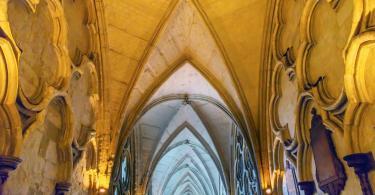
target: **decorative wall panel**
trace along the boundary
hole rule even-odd
[[[375,133],[371,127],[372,89],[372,81],[374,72],[370,66],[370,56],[372,56],[372,45],[375,38],[371,34],[372,11],[375,6],[368,1],[337,0],[333,1],[328,0],[286,1],[279,0],[275,2],[272,39],[272,78],[269,82],[271,87],[270,102],[268,107],[271,130],[269,137],[273,144],[272,162],[273,166],[272,177],[274,191],[280,192],[279,180],[283,178],[284,167],[280,163],[281,150],[285,152],[287,160],[295,167],[297,182],[301,184],[318,180],[313,173],[311,142],[309,129],[312,118],[311,109],[315,108],[322,119],[322,123],[332,132],[332,145],[336,148],[337,156],[337,161],[342,163],[343,156],[356,152],[374,152],[373,137]],[[358,187],[349,173],[348,180],[345,185],[344,192],[350,192]],[[317,193],[321,190],[316,186]]]
[[[69,13],[71,17],[77,17],[86,22],[84,28],[85,34],[78,32],[81,28],[75,28],[71,21],[65,15],[65,10],[72,2],[68,1],[48,0],[24,0],[20,1],[11,1],[3,4],[8,6],[8,10],[2,13],[8,13],[9,27],[14,35],[14,51],[21,50],[20,55],[14,55],[15,59],[19,59],[19,77],[13,75],[18,81],[12,83],[16,84],[20,83],[19,88],[15,88],[17,100],[17,107],[20,114],[19,120],[19,126],[23,130],[12,136],[27,143],[34,139],[36,146],[31,148],[43,148],[47,147],[51,153],[56,152],[58,166],[50,166],[50,176],[45,176],[58,183],[71,181],[72,174],[76,174],[73,170],[73,160],[77,166],[77,156],[83,157],[86,145],[91,141],[95,141],[92,133],[98,119],[97,108],[99,101],[99,89],[97,70],[99,64],[94,64],[92,60],[98,62],[97,57],[98,40],[95,21],[96,16],[93,1],[88,0],[77,2],[77,9],[71,9]],[[69,55],[73,47],[70,47],[71,37],[88,41],[85,42],[76,42],[79,47],[86,48],[80,57],[80,63],[73,66],[73,59]],[[40,139],[40,129],[54,127],[55,123],[59,124],[56,128],[61,129],[58,133],[58,139],[53,142],[51,147],[45,139]],[[28,158],[28,151],[34,150],[24,146],[13,147],[14,149],[27,151],[22,153],[24,158]],[[47,183],[39,189],[30,186],[30,193],[34,190],[46,193],[42,188],[50,188],[52,184]],[[29,184],[36,184],[41,181],[34,178],[21,176]],[[88,171],[92,177],[91,181],[96,181],[96,165]],[[83,176],[74,178],[74,182],[89,183]],[[96,188],[93,182],[82,187],[84,192],[87,188]],[[49,107],[55,107],[61,118],[54,116],[53,110]],[[15,181],[11,178],[7,188],[13,187]],[[2,89],[0,85],[0,99],[2,102]],[[31,164],[27,163],[23,167],[23,171]],[[74,79],[80,73],[82,79]],[[57,150],[51,149],[54,143]],[[42,132],[48,134],[57,134],[52,132]],[[88,59],[84,54],[90,54]],[[21,174],[17,170],[15,175]],[[40,167],[44,164],[39,161]],[[17,70],[8,68],[10,71]],[[79,17],[76,14],[83,14]],[[3,32],[8,32],[8,28]],[[75,185],[65,185],[76,187]]]
[[[353,7],[352,0],[340,1],[340,6],[336,7],[332,7],[327,1],[307,1],[304,10],[301,20],[301,35],[302,43],[301,43],[297,60],[297,71],[300,87],[306,90],[311,90],[317,103],[325,110],[340,113],[345,106],[346,98],[343,86],[345,65],[342,55],[343,50],[347,42],[349,36],[352,14],[351,10]]]

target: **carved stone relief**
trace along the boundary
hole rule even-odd
[[[284,132],[291,133],[289,124],[295,122],[295,139],[289,143],[296,143],[296,152],[290,152],[295,159],[296,170],[298,182],[312,182],[315,177],[311,174],[312,154],[310,146],[310,122],[312,118],[311,109],[316,108],[325,126],[332,131],[332,136],[337,149],[338,161],[342,161],[342,157],[354,153],[361,153],[374,152],[373,138],[375,134],[372,109],[375,97],[374,78],[375,72],[373,67],[375,56],[374,50],[375,36],[373,32],[374,16],[373,12],[375,5],[367,0],[360,1],[344,0],[320,0],[294,1],[286,3],[280,0],[275,3],[276,11],[274,23],[274,32],[272,40],[273,72],[271,84],[272,88],[269,109],[272,132],[272,139],[279,139],[284,145],[286,139],[292,137]],[[289,83],[297,82],[296,92],[298,101],[290,97],[290,101],[284,104],[282,103],[284,94],[292,95],[291,86],[285,84],[288,80],[284,78],[285,74],[289,76]],[[295,109],[294,117],[285,122],[286,115],[290,115],[290,106]],[[274,159],[277,152],[278,147],[274,147],[273,154]],[[349,185],[354,186],[353,182],[350,178]],[[283,149],[288,153],[288,146]],[[370,174],[370,181],[374,177]],[[295,25],[300,27],[297,31]]]
[[[300,89],[309,90],[313,93],[316,103],[325,110],[331,112],[335,115],[342,113],[345,108],[346,98],[343,86],[345,65],[342,53],[348,40],[350,34],[352,1],[351,0],[341,1],[339,6],[333,5],[326,1],[307,1],[303,13],[301,20],[301,36],[302,42],[299,49],[296,65]]]
[[[98,80],[96,71],[95,66],[88,58],[84,56],[82,62],[79,66],[74,68],[71,82],[70,84],[69,93],[72,99],[73,113],[75,117],[74,126],[73,141],[72,145],[75,156],[74,159],[75,165],[82,156],[82,152],[91,138],[95,137],[96,131],[97,110],[98,98]]]
[[[296,129],[298,129],[297,134],[298,134],[297,138],[299,144],[297,154],[297,176],[299,182],[305,182],[305,181],[309,182],[313,180],[313,177],[311,171],[311,166],[312,154],[311,149],[309,144],[310,142],[310,134],[309,130],[310,128],[311,114],[310,116],[311,110],[315,105],[312,98],[311,94],[307,93],[303,93],[299,95],[298,100],[296,116],[296,121],[297,125]]]
[[[295,66],[296,54],[298,53],[299,41],[299,31],[300,19],[305,1],[293,1],[277,0],[275,7],[275,29],[272,35],[272,53],[274,66],[272,75],[271,94],[269,109],[270,123],[275,138],[273,149],[273,187],[275,192],[282,192],[284,177],[282,173],[286,170],[283,162],[287,159],[296,167],[300,156],[297,151],[298,143],[297,120],[295,117],[295,113],[297,106],[298,95],[299,91],[296,78]],[[284,157],[284,150],[285,152],[285,160]]]
[[[82,154],[82,159],[81,159],[77,162],[76,162],[73,173],[72,182],[72,187],[71,191],[76,193],[89,194],[94,194],[98,188],[97,167],[97,154],[96,143],[94,139],[92,139],[87,145],[85,150],[80,151],[81,156]]]
[[[15,90],[14,97],[9,94],[7,98],[3,98],[2,81],[0,85],[0,101],[17,98],[17,108],[13,106],[20,114],[18,125],[23,130],[18,134],[12,134],[13,139],[19,139],[25,141],[34,138],[41,133],[33,131],[49,125],[49,119],[53,113],[50,108],[54,106],[61,117],[53,117],[56,123],[60,124],[58,139],[56,143],[56,152],[58,156],[59,166],[56,170],[56,182],[60,183],[69,182],[73,171],[73,164],[72,143],[78,148],[82,155],[84,148],[91,139],[96,128],[98,96],[98,77],[96,71],[96,65],[84,55],[88,55],[92,60],[97,54],[98,43],[96,30],[94,2],[90,0],[73,2],[68,0],[64,1],[54,0],[25,0],[21,1],[9,1],[8,15],[11,29],[14,35],[14,40],[12,48],[14,52],[13,56],[14,60],[20,59],[18,71],[16,66],[7,68],[10,72],[19,71],[19,87],[6,86],[10,89]],[[72,60],[69,55],[76,52],[77,48],[82,51],[77,66],[72,66]],[[13,150],[21,150],[20,146],[14,147],[15,143],[10,143],[6,146],[12,146]],[[11,111],[1,112],[0,117],[4,116]],[[3,31],[10,33],[9,26]],[[71,37],[77,38],[84,42],[78,42]],[[20,56],[17,52],[18,47],[22,51]],[[13,81],[12,85],[17,85],[17,81]],[[81,18],[74,21],[72,17]],[[4,74],[2,70],[0,65],[0,74]],[[18,80],[17,75],[11,76]],[[12,60],[9,57],[2,59]],[[69,13],[63,13],[69,9]],[[80,74],[80,78],[75,77]],[[7,39],[12,37],[3,37]]]
[[[20,90],[19,94],[21,103],[28,109],[35,111],[40,111],[46,107],[54,95],[55,90],[60,90],[67,87],[68,79],[70,72],[70,66],[66,46],[66,25],[61,5],[57,0],[42,0],[38,6],[38,11],[35,13],[28,12],[25,6],[23,6],[21,1],[11,1],[9,4],[9,18],[12,30],[16,41],[23,53],[20,58]],[[45,29],[42,31],[39,29]]]
[[[68,46],[69,54],[70,58],[74,64],[78,65],[82,63],[82,57],[85,55],[92,59],[97,55],[98,46],[97,35],[96,37],[97,31],[95,26],[96,20],[96,15],[94,7],[94,1],[92,0],[77,1],[71,0],[63,0],[63,6],[65,15],[67,23],[68,41]]]
[[[24,194],[31,190],[38,194],[41,190],[45,193],[52,193],[57,182],[69,182],[72,170],[72,163],[70,146],[71,140],[71,125],[71,107],[67,104],[64,96],[58,96],[53,99],[46,109],[44,120],[42,121],[41,125],[34,129],[33,133],[24,138],[20,157],[23,161],[10,177],[5,188],[6,193],[11,192],[14,194]]]
[[[374,20],[374,13],[375,5],[370,0],[365,0],[361,1],[356,1],[357,5],[353,10],[353,21],[351,29],[351,37],[345,49],[345,53],[344,57],[346,66],[345,67],[345,87],[349,102],[347,110],[345,114],[345,132],[350,141],[350,151],[346,154],[349,155],[360,153],[367,153],[375,151],[374,139],[375,135],[374,126],[374,109],[375,91],[374,78],[375,70],[373,65],[374,63],[375,51],[374,47],[375,45]],[[375,178],[374,173],[369,172],[369,180],[372,181],[372,190],[375,187],[373,182]]]
[[[297,105],[298,91],[298,87],[295,79],[290,80],[290,78],[287,72],[287,68],[280,63],[278,63],[274,69],[273,78],[273,85],[270,110],[271,127],[278,140],[279,138],[282,143],[284,147],[288,154],[288,158],[295,164],[296,160],[296,155],[295,151],[298,144],[296,137],[295,131],[296,127],[296,120],[294,115]]]
[[[373,66],[371,66],[374,53],[375,34],[373,30],[374,12],[375,5],[368,0],[362,0],[364,1],[359,1],[353,12],[353,24],[351,30],[351,38],[345,49],[345,55],[344,57],[346,62],[345,77],[345,86],[348,93],[348,98],[354,103],[364,102],[365,103],[374,103],[374,94],[375,88],[373,84],[374,79],[373,75],[375,70]]]
[[[20,162],[22,161],[19,157],[20,149],[22,144],[21,125],[21,121],[15,105],[16,101],[18,86],[18,70],[20,49],[16,45],[9,27],[9,23],[6,14],[1,14],[0,19],[0,29],[1,33],[0,38],[0,194],[2,194],[5,182],[8,181],[9,173],[15,170]],[[7,13],[8,9],[7,0],[2,2],[3,3],[0,7],[0,12]]]
[[[282,61],[284,66],[294,66],[294,62],[298,49],[300,43],[299,36],[299,22],[302,12],[304,4],[304,1],[298,0],[291,1],[281,0],[276,1],[275,28],[272,39],[273,55],[276,61]]]
[[[1,53],[0,64],[0,140],[0,155],[14,156],[18,156],[20,148],[20,143],[22,139],[20,130],[21,126],[21,121],[15,105],[18,89],[18,61],[20,52],[14,41],[13,37],[10,31],[8,21],[5,19],[1,19],[0,25],[0,29],[2,33],[0,37],[0,49]],[[7,11],[6,7],[0,11]]]
[[[71,106],[66,99],[67,97],[60,96],[53,99],[51,103],[56,109],[55,109],[60,115],[60,121],[56,121],[56,123],[60,123],[60,130],[57,135],[57,150],[59,165],[60,166],[57,177],[61,182],[70,181],[71,176],[72,172],[72,152],[70,148],[70,144],[72,140],[72,130],[73,122]],[[47,116],[50,115],[53,117],[49,120],[56,120],[54,114],[54,113],[47,112]]]

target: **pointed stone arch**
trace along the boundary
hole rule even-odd
[[[198,165],[196,161],[188,154],[187,154],[179,160],[174,166],[165,178],[165,181],[163,181],[163,185],[160,192],[163,194],[172,177],[177,173],[181,171],[183,171],[183,169],[188,168],[189,172],[188,173],[192,172],[197,178],[202,185],[203,186],[206,186],[206,185],[203,185],[204,183],[208,184],[212,184],[207,186],[210,190],[211,191],[215,191],[216,194],[216,188],[215,188],[212,182],[212,176],[208,174],[209,178],[205,177],[205,175],[203,175],[199,174],[203,172],[203,171]],[[201,156],[198,153],[198,152],[193,149],[194,153],[197,155],[199,160],[205,165],[203,160]],[[173,149],[175,149],[184,145],[184,143],[180,144],[179,142]],[[190,165],[184,163],[188,160],[191,160],[193,165],[191,167]],[[206,190],[205,191],[207,195],[208,190],[204,187]],[[176,186],[180,185],[178,181]],[[204,168],[207,169],[207,167]]]
[[[152,98],[155,93],[170,77],[187,64],[193,67],[218,93],[223,100],[224,104],[228,109],[242,131],[247,143],[251,146],[258,164],[260,164],[258,136],[248,103],[237,79],[230,61],[222,44],[200,6],[199,2],[194,0],[182,0],[174,2],[176,4],[171,4],[161,24],[157,29],[150,43],[146,48],[141,58],[137,61],[134,73],[131,79],[125,82],[127,88],[123,97],[118,111],[119,115],[115,116],[113,136],[120,138],[112,142],[113,147],[117,145],[116,157],[120,155],[120,151],[126,140],[131,134],[144,109]],[[205,45],[197,46],[200,41],[195,40],[193,44],[185,40],[177,40],[178,43],[173,44],[169,44],[168,39],[170,39],[168,33],[173,29],[173,25],[181,25],[176,21],[172,21],[179,17],[179,13],[186,14],[187,12],[196,14],[192,20],[202,26],[195,27],[200,37],[209,42],[207,48]],[[176,47],[179,43],[181,47],[175,50],[174,56],[170,56],[162,50],[170,49],[169,45]],[[210,49],[204,49],[203,54],[196,54],[203,47]],[[163,57],[164,65],[157,64]],[[187,37],[190,34],[185,31],[183,36]],[[187,9],[188,11],[179,10],[180,8]]]
[[[182,67],[188,64],[189,65],[193,66],[195,70],[196,70],[212,85],[214,89],[218,91],[219,94],[223,99],[225,103],[229,108],[235,117],[238,119],[239,125],[245,127],[245,119],[241,116],[241,112],[234,102],[234,101],[229,92],[221,85],[219,80],[209,71],[205,69],[203,65],[187,56],[183,56],[177,61],[159,77],[152,84],[145,92],[141,99],[137,103],[132,105],[138,105],[132,109],[126,118],[131,120],[126,120],[127,124],[131,124],[140,112],[147,104],[148,101],[161,85],[172,75],[178,70]],[[127,129],[129,128],[124,128]]]
[[[247,102],[242,89],[234,73],[232,65],[226,54],[225,50],[217,36],[208,19],[200,8],[198,1],[192,0],[181,0],[172,5],[166,16],[154,35],[151,42],[146,48],[141,58],[135,64],[133,75],[131,79],[125,81],[126,89],[119,107],[115,109],[118,114],[112,122],[114,128],[113,137],[118,137],[118,139],[112,142],[113,147],[117,145],[116,156],[119,156],[121,148],[132,133],[137,121],[141,118],[153,97],[157,91],[168,79],[185,66],[191,66],[207,81],[223,100],[222,103],[239,128],[243,133],[245,141],[250,147],[257,162],[256,164],[260,164],[260,158],[258,134]],[[180,44],[186,44],[186,40],[178,40],[177,43],[169,44],[171,39],[168,34],[169,30],[175,25],[172,20],[178,17],[178,9],[184,4],[195,13],[201,25],[198,30],[206,34],[201,36],[205,40],[211,41],[209,51],[215,54],[208,53],[196,55],[200,48],[195,45],[197,41],[184,46]],[[168,49],[169,45],[176,47],[172,56],[168,56],[169,54],[163,53],[163,49]],[[214,58],[214,62],[208,59],[204,55]],[[189,36],[186,34],[187,30],[183,36]],[[177,49],[179,43],[181,47]],[[165,62],[160,62],[162,58]]]
[[[195,68],[213,87],[213,88],[217,90],[220,95],[224,100],[225,106],[213,100],[210,101],[217,105],[222,109],[224,108],[225,112],[233,119],[244,133],[244,135],[249,135],[246,133],[248,132],[255,133],[248,137],[245,136],[245,140],[251,140],[246,142],[250,144],[255,156],[259,154],[255,151],[257,151],[257,146],[258,140],[254,138],[256,138],[256,132],[248,129],[245,120],[242,115],[240,110],[235,104],[230,95],[215,77],[201,65],[196,63],[191,63],[190,60],[186,60],[189,58],[184,57],[179,60],[171,69],[164,73],[162,77],[157,80],[147,91],[145,96],[139,101],[141,102],[134,104],[138,106],[130,113],[126,119],[127,123],[124,123],[122,130],[119,137],[119,148],[124,144],[127,137],[131,134],[131,130],[134,125],[144,112],[144,108],[148,107],[147,103],[152,96],[163,83],[180,68],[187,63]],[[250,139],[251,136],[254,139]]]
[[[217,156],[211,147],[192,125],[186,122],[182,124],[181,124],[168,138],[163,144],[163,145],[157,152],[156,150],[156,154],[153,159],[148,168],[147,173],[147,177],[145,177],[145,185],[148,186],[149,184],[149,180],[151,177],[157,164],[164,155],[170,150],[183,144],[185,143],[178,143],[173,145],[170,145],[173,141],[180,133],[186,129],[194,135],[203,146],[214,162],[221,175],[223,179],[225,187],[228,191],[229,180],[229,177],[224,170],[222,163],[221,164],[222,160],[220,154]],[[214,142],[214,148],[216,151],[216,147]]]
[[[190,103],[195,105],[194,101],[195,102],[201,102],[206,105],[212,105],[218,112],[222,112],[221,115],[223,114],[229,118],[227,119],[233,122],[235,126],[239,127],[239,124],[236,118],[227,107],[226,105],[215,99],[202,95],[194,94],[189,96],[189,100],[187,100],[192,102]],[[182,94],[173,94],[171,95],[163,96],[159,98],[152,100],[153,101],[147,103],[145,107],[141,110],[136,119],[136,124],[145,115],[153,109],[157,107],[160,107],[161,105],[170,101],[174,102],[179,100],[182,102],[186,101],[186,95]],[[143,186],[139,188],[146,192],[147,189],[144,184]],[[201,113],[201,115],[196,117],[198,117],[201,121],[205,114]],[[222,177],[227,184],[229,183],[227,177]],[[146,178],[148,177],[146,175],[142,175],[142,180]],[[250,146],[251,154],[252,155],[253,155],[251,147]],[[218,154],[219,157],[223,155],[223,154],[219,155]],[[224,159],[220,159],[221,162]],[[258,173],[256,177],[259,177]],[[227,185],[226,187],[225,185],[226,189],[228,189]],[[116,164],[119,163],[117,160]],[[254,157],[250,158],[254,159]],[[227,167],[227,169],[229,168],[231,167]],[[203,125],[206,126],[207,124]],[[214,144],[215,145],[218,143]]]
[[[191,184],[195,190],[201,194],[208,194],[206,190],[202,189],[207,193],[203,193],[201,188],[198,184],[202,185],[203,186],[204,186],[198,178],[198,181],[196,181],[196,180],[190,172],[186,173],[183,177],[189,178],[186,180],[179,180],[175,188],[175,189],[172,190],[172,194],[176,191],[179,185],[189,182],[190,186]],[[194,175],[194,176],[198,177],[195,175]],[[200,183],[197,183],[198,182]]]
[[[190,194],[194,192],[194,194],[201,194],[203,193],[198,190],[200,189],[197,189],[196,185],[193,185],[196,183],[192,183],[191,179],[189,177],[188,180],[187,178],[184,182],[183,181],[181,186],[184,187],[184,188],[180,194],[185,194],[190,193]],[[177,187],[173,192],[178,192],[177,190],[181,187]]]
[[[197,184],[198,181],[198,184],[202,185],[205,190],[206,193],[204,194],[209,194],[208,191],[205,186],[203,182],[201,177],[198,176],[202,176],[197,173],[199,170],[189,167],[181,167],[181,169],[176,171],[181,171],[183,169],[189,168],[189,172],[185,174],[182,178],[187,177],[194,181],[190,182],[193,184]],[[185,181],[181,179],[180,179],[175,186],[175,188],[173,189],[171,194],[175,194],[174,193],[179,185]],[[193,177],[194,175],[196,178],[196,179]],[[163,192],[166,190],[161,191]]]
[[[242,90],[231,67],[233,66],[228,58],[222,45],[215,32],[200,6],[199,2],[194,1],[181,0],[172,5],[160,27],[157,29],[152,42],[147,48],[136,68],[135,75],[126,85],[129,86],[120,105],[120,116],[117,117],[115,124],[115,129],[120,129],[119,126],[123,125],[120,135],[120,142],[130,134],[130,130],[133,125],[136,116],[145,104],[146,100],[152,95],[154,90],[159,86],[185,62],[189,62],[198,70],[203,74],[210,83],[215,85],[214,89],[218,90],[228,106],[240,122],[246,139],[251,141],[254,151],[258,151],[258,145],[257,134],[251,113],[249,109],[248,103],[245,99]],[[176,17],[176,11],[182,3],[190,7],[187,9],[193,9],[202,25],[207,34],[205,38],[212,40],[211,44],[217,54],[216,58],[222,61],[214,64],[217,65],[221,63],[225,73],[229,79],[228,83],[224,85],[220,78],[215,76],[215,72],[212,68],[208,68],[210,63],[206,60],[198,59],[192,50],[196,49],[188,46],[183,50],[179,51],[173,59],[169,59],[166,63],[167,69],[154,78],[150,87],[147,87],[142,94],[132,98],[138,81],[146,82],[144,78],[149,77],[150,73],[146,77],[142,77],[142,70],[144,72],[148,62],[153,52],[160,52],[158,46],[167,35],[163,34],[167,31],[173,17],[172,15]],[[133,102],[132,99],[141,99],[138,101]],[[229,93],[228,86],[233,88]],[[124,120],[127,123],[124,125]]]

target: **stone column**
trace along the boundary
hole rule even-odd
[[[56,182],[55,189],[55,195],[65,195],[69,192],[71,185],[71,183],[67,182],[58,182],[57,184]]]
[[[8,20],[8,0],[0,0],[0,29],[2,33],[0,35],[0,79],[1,77],[0,86],[0,195],[3,194],[4,185],[9,176],[9,172],[12,172],[22,160],[14,156],[19,156],[20,149],[22,141],[22,133],[20,117],[16,107],[16,99],[18,91],[18,63],[20,52],[13,38]]]
[[[315,183],[312,181],[302,181],[304,182],[299,182],[298,185],[299,189],[304,192],[305,195],[313,195],[315,191]]]
[[[3,188],[5,184],[5,183],[9,176],[9,172],[10,172],[16,169],[18,165],[21,161],[19,158],[10,156],[0,156],[0,195],[4,194],[3,193]]]
[[[349,167],[353,167],[357,176],[359,178],[362,191],[364,195],[373,195],[373,192],[371,184],[368,177],[368,172],[375,168],[374,164],[375,165],[373,156],[371,152],[367,153],[357,153],[345,156],[344,159],[347,163]]]
[[[22,131],[20,125],[20,120],[17,109],[14,105],[9,106],[0,104],[0,195],[4,194],[3,193],[3,188],[9,176],[9,172],[10,172],[16,169],[18,165],[22,160],[16,156],[19,156],[19,152],[22,141]]]

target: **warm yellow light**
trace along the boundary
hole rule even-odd
[[[265,194],[271,194],[272,192],[273,191],[269,188],[267,188],[265,192],[267,193]]]
[[[99,191],[101,193],[105,193],[106,191],[106,189],[104,188],[100,188]]]
[[[108,176],[106,175],[99,175],[98,180],[99,181],[98,184],[101,188],[108,189],[110,180]]]

